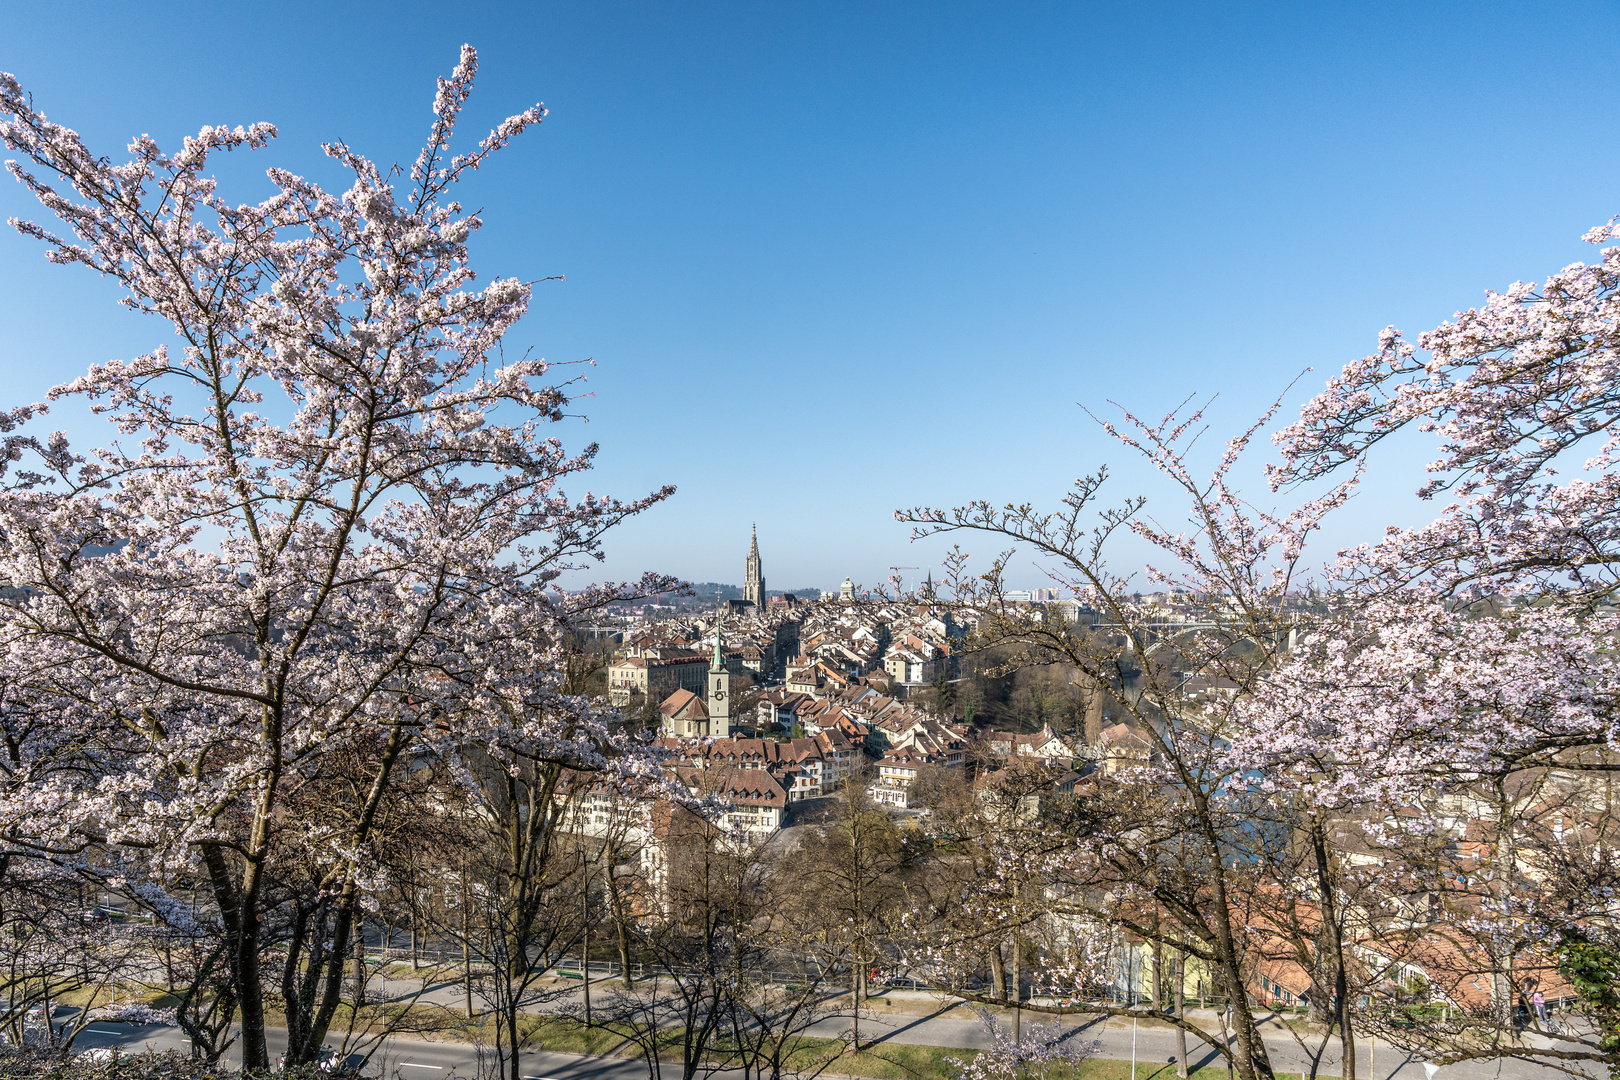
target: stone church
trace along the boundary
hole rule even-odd
[[[678,689],[660,704],[660,726],[665,735],[680,737],[703,737],[726,738],[731,737],[731,718],[730,677],[723,654],[723,634],[717,619],[715,648],[707,679],[707,698],[700,698],[689,690]]]
[[[757,526],[751,532],[750,548],[745,561],[745,580],[743,596],[744,601],[752,604],[755,611],[764,611],[766,606],[766,590],[765,581],[762,575],[762,566],[757,541]]]
[[[758,548],[756,527],[751,538],[750,547],[745,562],[745,573],[742,599],[738,600],[724,601],[723,608],[737,613],[764,612],[767,606],[766,584],[762,574],[762,564]]]
[[[702,698],[689,689],[678,689],[659,705],[662,733],[670,736],[727,738],[731,736],[731,720],[730,677],[725,665],[721,618],[726,610],[763,612],[766,608],[766,587],[755,527],[752,531],[749,550],[745,560],[745,581],[742,600],[724,602],[717,617],[715,650],[707,678],[707,695]]]

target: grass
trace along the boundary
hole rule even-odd
[[[951,1057],[965,1062],[976,1055],[977,1051],[910,1044],[884,1043],[868,1047],[858,1052],[844,1054],[829,1065],[826,1071],[833,1074],[873,1078],[877,1080],[946,1080],[955,1075],[955,1070],[946,1059]],[[824,1052],[830,1053],[837,1047],[834,1040],[817,1039],[808,1041],[827,1044]]]
[[[178,1003],[179,997],[150,986],[138,989],[126,983],[118,986],[115,992],[112,988],[102,987],[94,989],[82,987],[55,995],[52,999],[53,1004],[87,1008],[94,1008],[117,1001],[121,1003],[140,1002],[159,1008],[173,1007]]]
[[[533,1048],[575,1054],[603,1056],[618,1048],[625,1040],[624,1029],[608,1025],[598,1025],[587,1028],[583,1023],[567,1018],[547,1016],[531,1016],[523,1018],[520,1028]]]
[[[1132,1076],[1131,1062],[1125,1060],[1105,1059],[1090,1059],[1074,1071],[1074,1080],[1126,1080]],[[1175,1080],[1177,1074],[1173,1064],[1138,1062],[1133,1080]],[[1227,1080],[1227,1069],[1223,1065],[1206,1067],[1190,1070],[1190,1080]],[[1300,1080],[1300,1074],[1277,1072],[1277,1080]]]

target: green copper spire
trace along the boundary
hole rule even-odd
[[[719,672],[725,670],[722,647],[721,615],[717,610],[715,651],[711,667],[711,672]]]

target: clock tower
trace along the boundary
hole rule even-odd
[[[731,737],[729,673],[726,669],[722,646],[722,634],[720,617],[717,613],[715,650],[708,676],[707,710],[708,714],[708,735],[717,738],[727,738]]]

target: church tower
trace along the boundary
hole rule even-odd
[[[723,653],[721,623],[717,614],[715,651],[708,675],[707,709],[708,713],[708,736],[716,738],[727,738],[731,736],[730,714],[729,673],[726,668]]]
[[[765,581],[762,575],[762,566],[757,541],[757,526],[751,538],[750,548],[745,563],[745,582],[743,596],[744,600],[753,603],[756,611],[764,611],[766,604]]]

